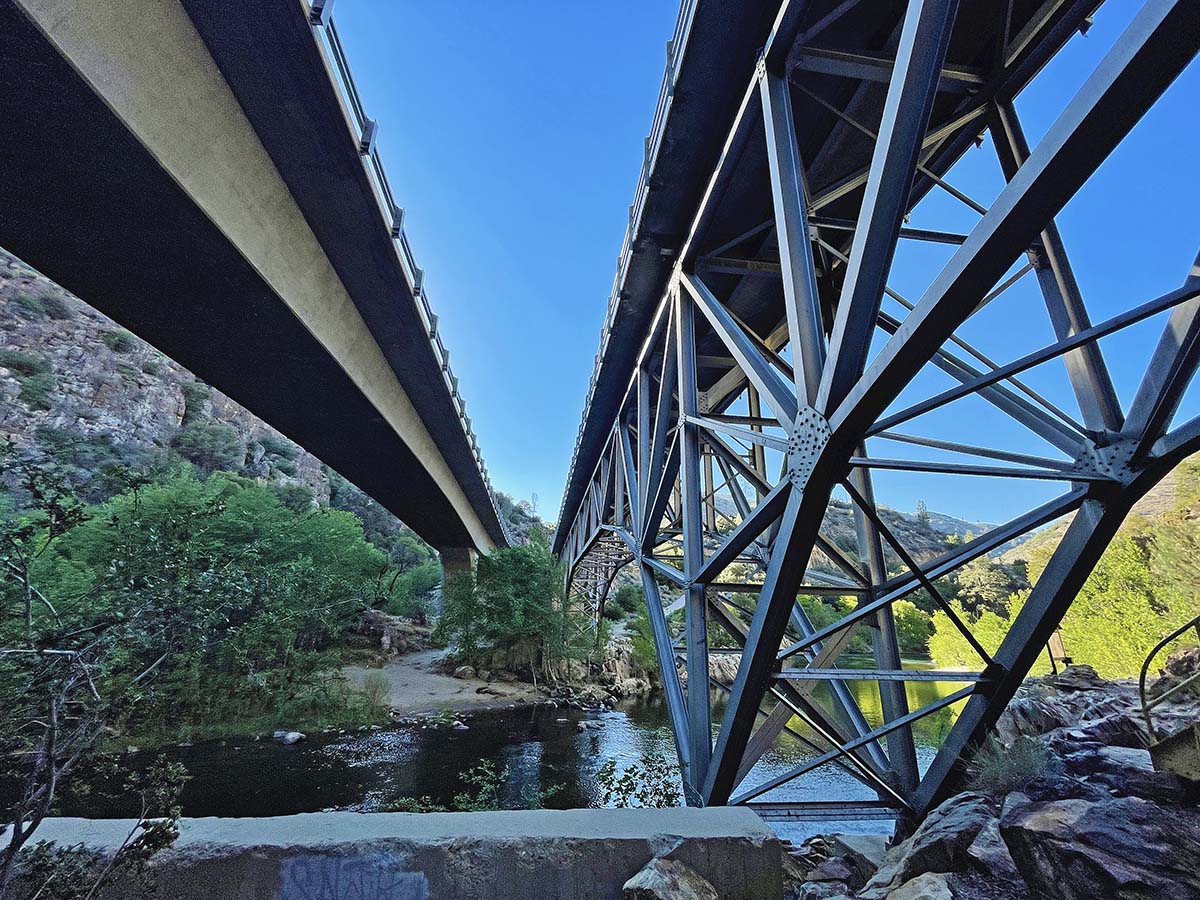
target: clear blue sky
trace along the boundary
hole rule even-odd
[[[537,493],[541,513],[552,520],[557,512],[604,314],[677,8],[674,0],[588,3],[511,0],[504,2],[392,3],[343,0],[335,14],[369,114],[380,121],[380,146],[436,311],[495,484],[522,499]],[[1193,64],[1058,220],[1094,322],[1179,285],[1200,243],[1200,179],[1195,175],[1200,68]],[[890,475],[876,482],[881,501],[909,511],[923,497],[931,509],[994,522],[1020,512],[1054,488],[1005,480]],[[1130,0],[1109,0],[1087,38],[1075,38],[1017,103],[1031,144],[1038,140],[1141,4]],[[1029,275],[1005,300],[984,311],[961,333],[1002,362],[1050,341],[1045,310]],[[1162,323],[1154,323],[1104,344],[1123,401],[1127,403]],[[906,244],[893,269],[892,286],[914,302],[949,255],[943,248]],[[972,150],[950,176],[954,184],[987,206],[1003,185],[990,145]],[[979,216],[937,190],[912,215],[912,225],[968,231]],[[983,404],[962,404],[940,419],[930,416],[924,434],[969,436],[998,422]],[[1058,365],[1033,372],[1028,381],[1069,412],[1077,412]],[[905,403],[948,385],[933,373],[919,377],[904,396]],[[1007,446],[1053,456],[1048,446],[1009,431]],[[915,456],[902,445],[877,443],[874,455]]]

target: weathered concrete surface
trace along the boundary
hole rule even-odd
[[[178,900],[441,900],[446,897],[488,900],[618,900],[624,884],[654,857],[680,861],[711,883],[723,900],[777,900],[781,895],[781,844],[759,818],[746,808],[705,809],[532,811],[428,814],[366,814],[338,812],[255,819],[184,819],[178,843],[154,862],[161,896]],[[79,843],[99,851],[115,849],[131,830],[130,820],[47,819],[37,836],[66,846]]]

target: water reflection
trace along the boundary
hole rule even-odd
[[[665,707],[657,697],[628,702],[612,712],[588,713],[541,708],[520,708],[476,716],[466,732],[442,727],[315,736],[290,748],[271,741],[234,740],[135,754],[128,759],[136,767],[145,767],[160,756],[185,764],[192,776],[181,798],[185,816],[267,816],[336,809],[373,811],[390,808],[399,798],[424,797],[447,806],[465,788],[462,774],[488,760],[507,775],[501,796],[508,806],[520,806],[545,794],[544,805],[561,809],[599,805],[601,793],[595,773],[610,758],[620,768],[652,758],[673,759],[674,744]],[[840,767],[827,765],[763,795],[763,800],[872,799],[872,792]],[[62,804],[62,814],[106,817],[134,815],[134,799],[102,790],[108,786],[98,782],[88,794],[66,794]],[[818,753],[786,733],[757,763],[745,783],[759,783],[815,757]],[[921,768],[927,767],[956,715],[961,702],[918,721],[913,727]],[[962,687],[962,683],[907,682],[910,709],[927,705]],[[847,682],[872,727],[883,721],[879,693],[874,681]],[[719,722],[725,711],[724,697],[713,695],[713,720]],[[816,694],[823,705],[829,701],[823,685]],[[793,719],[792,727],[804,734],[806,726]],[[579,728],[582,720],[599,726]]]

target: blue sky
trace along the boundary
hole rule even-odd
[[[567,471],[607,301],[677,9],[674,0],[628,2],[368,3],[340,3],[335,16],[370,115],[380,121],[380,146],[435,308],[495,484],[521,499],[537,494],[542,515],[554,519]],[[1200,244],[1200,178],[1195,177],[1196,109],[1200,107],[1200,67],[1193,64],[1058,219],[1094,322],[1179,285]],[[876,487],[882,501],[910,511],[920,497],[937,511],[998,522],[1057,492],[1048,485],[979,478],[879,475]],[[1017,102],[1029,140],[1035,144],[1141,5],[1130,0],[1109,0],[1086,38],[1076,37]],[[1049,342],[1051,336],[1034,280],[1029,276],[961,331],[984,352],[1002,362]],[[1004,446],[1053,456],[1049,447],[1007,428],[984,403],[964,403],[923,424],[928,435],[997,433]],[[1103,344],[1123,401],[1127,403],[1162,323],[1159,319]],[[914,302],[948,257],[944,248],[907,244],[894,263],[891,286]],[[987,206],[1004,184],[988,144],[969,152],[949,180]],[[913,226],[967,231],[979,216],[937,190],[912,215]],[[1077,413],[1060,364],[1031,372],[1028,381],[1070,413]],[[904,395],[904,404],[948,385],[938,374],[921,375]],[[876,443],[875,455],[916,456],[902,445]]]
[[[379,146],[399,202],[406,208],[406,228],[441,326],[495,485],[521,499],[537,494],[542,515],[556,517],[633,193],[677,11],[675,0],[642,0],[596,4],[518,0],[441,3],[356,2],[338,5],[335,16],[369,114],[380,122]]]

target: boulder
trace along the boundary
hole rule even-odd
[[[1110,795],[1105,788],[1082,779],[1058,772],[1044,775],[1030,781],[1023,786],[1021,792],[1028,801],[1044,801],[1068,799],[1081,799],[1095,801],[1107,799]]]
[[[1033,895],[1048,900],[1094,900],[1101,897],[1116,900],[1183,900],[1200,896],[1200,813],[1190,810],[1166,809],[1135,797],[1100,801],[1068,800],[1025,804],[1010,810],[1000,821],[1000,832]]]
[[[453,670],[453,677],[459,679],[474,679],[477,675],[476,669],[469,665],[460,665]]]
[[[1055,675],[1045,676],[1044,681],[1056,689],[1066,691],[1089,691],[1102,690],[1108,687],[1109,683],[1100,677],[1093,666],[1085,664],[1076,664],[1065,667],[1063,671]]]
[[[1144,725],[1130,712],[1121,711],[1112,713],[1058,730],[1050,735],[1048,740],[1051,747],[1060,752],[1067,752],[1075,746],[1091,744],[1141,749],[1148,747],[1149,743]]]
[[[863,884],[873,876],[882,863],[887,850],[887,837],[880,834],[833,834],[831,838],[833,854],[845,860],[855,872],[858,884]]]
[[[286,745],[291,745],[297,743],[306,739],[306,734],[296,731],[281,730],[273,733],[274,739]]]
[[[821,862],[808,876],[808,882],[838,882],[849,883],[855,879],[856,874],[844,859],[836,857],[831,857]]]
[[[1087,778],[1089,782],[1119,796],[1135,796],[1163,803],[1180,803],[1185,795],[1186,787],[1180,778],[1172,773],[1155,771],[1148,750],[1118,746],[1081,749],[1064,757],[1064,764],[1069,772]]]
[[[886,900],[953,900],[954,896],[944,874],[930,872],[918,876],[908,881],[888,894]]]
[[[981,830],[975,839],[966,850],[973,863],[985,874],[992,878],[1020,882],[1021,876],[1000,833],[998,820],[992,820]]]
[[[1023,736],[1039,736],[1070,725],[1076,720],[1070,709],[1053,697],[1045,695],[1028,695],[1015,698],[1000,716],[995,728],[998,738],[1007,746]]]
[[[881,900],[896,888],[919,875],[929,872],[950,872],[964,870],[972,860],[967,851],[983,829],[997,818],[993,803],[985,794],[966,792],[950,798],[930,813],[910,838],[888,851],[880,868],[858,894],[867,900]]]
[[[720,900],[718,893],[709,882],[683,863],[665,859],[654,859],[624,884],[622,897],[626,900]]]
[[[800,890],[795,895],[798,900],[835,900],[846,897],[851,893],[849,886],[845,882],[830,881],[828,882],[807,882],[800,886]]]
[[[1151,698],[1156,698],[1193,675],[1200,670],[1200,647],[1190,647],[1171,653],[1168,657],[1158,679],[1149,687],[1148,694]],[[1175,696],[1190,695],[1200,697],[1200,682],[1196,682]]]

